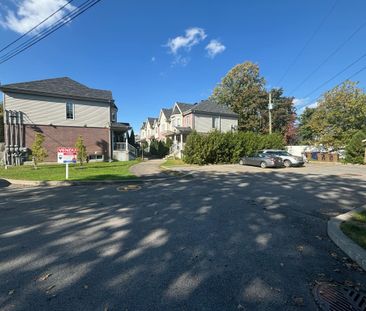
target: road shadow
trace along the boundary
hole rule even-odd
[[[0,188],[9,187],[10,185],[10,183],[6,180],[0,178]]]
[[[10,189],[0,195],[0,308],[6,310],[56,310],[60,309],[103,310],[248,310],[278,310],[317,309],[310,292],[314,283],[326,280],[347,281],[361,288],[366,285],[366,275],[327,238],[326,225],[328,218],[363,204],[366,200],[366,182],[355,178],[340,178],[336,176],[307,175],[277,171],[260,173],[197,173],[189,179],[185,178],[144,183],[140,190],[120,192],[113,186],[23,189],[17,191]]]

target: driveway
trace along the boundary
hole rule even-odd
[[[352,173],[336,175],[323,172],[310,174],[301,169],[287,170],[255,170],[251,168],[247,171],[198,171],[192,176],[180,179],[141,184],[141,189],[136,191],[117,191],[117,185],[52,188],[18,188],[11,186],[0,190],[0,310],[317,310],[311,292],[315,282],[332,280],[342,283],[353,284],[365,289],[366,275],[329,240],[326,233],[326,223],[330,217],[366,203],[366,183],[362,176]]]

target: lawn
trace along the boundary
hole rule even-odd
[[[167,159],[166,162],[165,162],[160,166],[167,168],[177,166],[186,166],[187,164],[182,161],[184,160],[178,159]]]
[[[101,162],[84,164],[82,168],[77,164],[73,164],[69,165],[69,180],[112,180],[133,178],[136,177],[129,172],[129,168],[140,161],[134,159],[134,161],[122,162]],[[37,170],[31,166],[9,167],[8,169],[0,168],[0,178],[29,180],[44,181],[42,180],[53,181],[65,180],[65,165],[59,164],[57,165],[40,165]]]
[[[343,223],[341,224],[341,228],[342,230],[345,234],[359,245],[365,249],[366,249],[366,211],[362,211],[362,212],[355,213],[351,220]]]

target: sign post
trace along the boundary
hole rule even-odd
[[[76,163],[77,155],[77,149],[75,148],[73,148],[59,147],[57,151],[57,159],[59,164],[65,164],[66,176],[65,175],[66,181],[69,177],[69,164],[72,163]]]

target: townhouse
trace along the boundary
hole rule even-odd
[[[74,147],[78,137],[82,136],[91,160],[97,161],[112,160],[128,160],[136,156],[134,148],[127,143],[127,133],[131,128],[129,123],[117,122],[117,109],[111,91],[90,88],[67,77],[58,78],[3,85],[0,88],[3,93],[5,140],[5,164],[18,164],[29,158],[33,142],[37,133],[41,133],[45,137],[44,146],[48,153],[47,162],[57,162],[57,150],[61,147]]]
[[[146,140],[149,144],[152,139],[166,141],[169,137],[173,142],[170,152],[171,155],[181,158],[183,153],[185,143],[188,135],[194,130],[200,133],[207,133],[214,130],[224,132],[236,130],[238,125],[238,115],[225,106],[220,105],[210,100],[205,100],[195,104],[176,102],[172,108],[162,108],[158,118],[149,118],[142,124],[140,135],[149,131],[155,135],[146,136]]]

